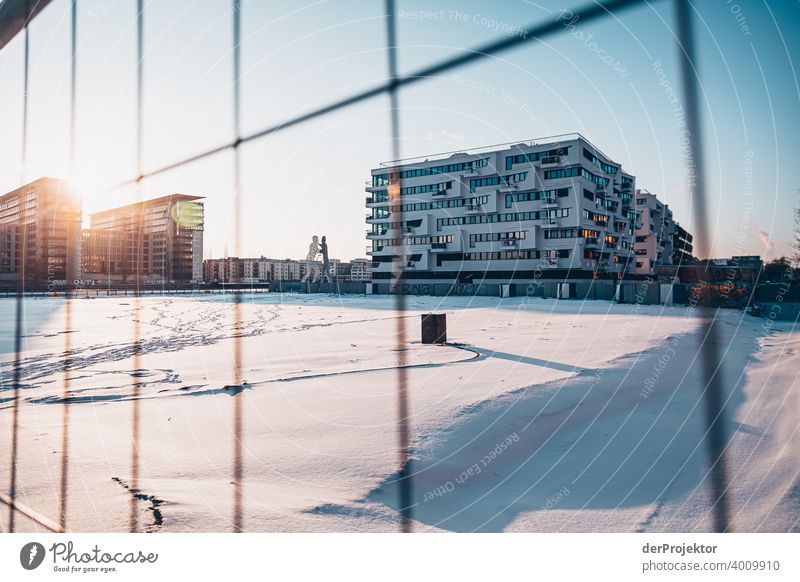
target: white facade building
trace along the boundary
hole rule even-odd
[[[634,206],[635,178],[577,133],[523,143],[383,164],[371,171],[372,177],[367,186],[368,253],[373,258],[372,282],[387,287],[393,280],[392,260],[402,260],[404,283],[502,283],[549,279],[619,277],[633,269],[633,230],[637,224]],[[389,189],[399,187],[399,198],[389,202]]]
[[[301,277],[301,261],[289,259],[285,259],[283,260],[275,260],[272,264],[272,276],[274,281],[298,281]]]
[[[634,250],[636,258],[636,264],[635,273],[642,275],[657,275],[658,267],[663,265],[686,264],[691,263],[692,243],[692,236],[674,219],[672,210],[649,191],[642,189],[636,191],[635,203],[639,219],[634,235]]]
[[[371,260],[369,259],[359,258],[351,260],[350,280],[354,282],[368,282],[372,281]]]

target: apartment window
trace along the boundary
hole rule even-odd
[[[570,253],[570,249],[553,249],[549,250],[518,250],[464,253],[463,260],[468,261],[483,261],[506,260],[523,260],[549,258],[555,255],[559,258],[568,258]]]
[[[544,179],[555,179],[573,177],[577,177],[579,174],[579,167],[573,167],[571,168],[557,169],[549,170],[545,170],[544,175]]]
[[[589,209],[583,209],[582,213],[582,217],[596,222],[601,222],[607,224],[609,217],[608,215],[596,213],[588,210]]]
[[[470,247],[474,247],[477,242],[494,242],[506,240],[521,240],[526,238],[527,232],[525,231],[511,231],[509,232],[484,233],[470,234]]]
[[[581,176],[587,179],[600,186],[605,186],[609,184],[610,180],[601,176],[596,175],[581,167],[580,170]]]
[[[478,187],[495,186],[502,184],[510,184],[520,182],[527,180],[528,172],[522,172],[518,173],[502,176],[491,176],[482,178],[470,179],[470,191],[474,192]]]
[[[598,198],[597,201],[600,205],[613,211],[616,211],[618,207],[618,202],[610,199],[602,198]]]
[[[585,148],[583,148],[583,156],[593,164],[598,167],[606,173],[611,174],[615,174],[618,172],[619,168],[613,165],[606,163],[602,161],[592,152]]]
[[[505,197],[506,208],[511,208],[514,202],[521,202],[539,200],[558,197],[567,197],[569,194],[569,188],[561,188],[559,189],[555,189],[543,191],[535,191],[508,193]]]
[[[539,161],[543,158],[555,157],[567,155],[571,146],[567,146],[539,152],[533,152],[525,154],[520,154],[506,157],[506,170],[511,170],[514,164]]]
[[[441,191],[451,189],[454,182],[450,181],[440,183],[430,184],[407,187],[403,187],[399,190],[401,195],[410,195]]]
[[[569,168],[546,170],[544,173],[544,179],[557,179],[581,176],[589,180],[598,185],[605,186],[609,184],[610,180],[601,176],[598,176],[592,173],[580,166],[576,166]]]
[[[384,174],[372,175],[372,186],[377,187],[388,186],[391,180],[390,175],[389,173]]]
[[[441,235],[437,236],[424,236],[397,238],[373,240],[373,249],[375,249],[376,245],[382,249],[383,247],[390,246],[425,245],[433,243],[437,243],[441,244],[452,243],[454,239],[454,235]]]
[[[419,168],[400,171],[400,179],[409,178],[440,174],[460,172],[467,170],[488,166],[489,158],[483,158],[454,164],[447,164],[424,168]]]
[[[576,238],[576,229],[568,228],[570,229],[550,229],[544,231],[544,238],[549,239]]]
[[[449,208],[465,206],[472,206],[488,204],[489,196],[485,195],[465,199],[461,198],[435,201],[430,203],[430,209],[436,209]]]

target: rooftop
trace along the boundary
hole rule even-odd
[[[147,207],[152,206],[169,201],[189,201],[200,200],[204,198],[203,196],[199,196],[175,193],[124,205],[91,213],[92,217],[105,214],[122,211],[131,210],[138,207]]]
[[[581,134],[577,132],[502,143],[461,150],[456,150],[429,155],[386,161],[378,164],[382,167],[389,167],[402,166],[420,163],[436,161],[465,156],[472,156],[504,149],[510,149],[514,147],[529,147],[563,143],[580,139],[584,141],[607,159],[611,159]]]

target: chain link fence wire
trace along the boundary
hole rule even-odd
[[[564,26],[558,18],[521,27],[520,34],[495,40],[405,75],[398,74],[397,10],[394,0],[385,0],[386,36],[388,78],[385,83],[249,134],[241,134],[241,0],[232,0],[233,19],[233,140],[175,162],[145,171],[143,166],[144,24],[144,0],[136,0],[136,175],[108,188],[135,186],[139,201],[142,181],[232,149],[234,158],[233,201],[236,255],[241,250],[241,169],[240,146],[300,125],[371,99],[388,95],[390,102],[390,134],[393,160],[402,159],[399,97],[402,89],[547,37],[563,34]],[[63,365],[64,399],[59,521],[52,520],[17,501],[17,465],[22,448],[19,442],[19,418],[25,281],[23,272],[18,273],[14,339],[12,433],[9,495],[0,494],[0,501],[8,507],[8,530],[15,531],[15,513],[20,513],[52,532],[66,532],[67,496],[69,489],[69,402],[70,333],[65,334],[65,353]],[[689,137],[689,165],[693,180],[690,186],[697,223],[698,246],[702,254],[710,249],[702,148],[703,144],[699,102],[700,75],[696,60],[693,24],[695,8],[689,0],[673,0],[677,25],[677,43]],[[717,532],[731,531],[727,494],[722,383],[713,312],[707,312],[704,319],[700,348],[705,384],[704,392],[714,518],[713,529]],[[411,533],[413,521],[413,485],[410,403],[411,388],[406,367],[408,341],[405,294],[395,292],[397,369],[396,379],[399,530]],[[243,453],[243,391],[233,397],[232,450],[232,532],[244,532],[243,509],[244,460]],[[140,381],[136,378],[131,389],[132,406],[130,492],[137,493],[140,479]],[[610,0],[573,8],[570,12],[584,24],[618,15],[646,0]],[[77,0],[71,0],[70,155],[74,163],[76,69],[79,55],[76,49]],[[24,59],[21,180],[26,181],[29,63],[29,19],[23,29]],[[242,350],[240,334],[234,333],[232,368],[232,387],[242,383]],[[138,316],[134,316],[133,339],[133,370],[141,369],[141,330]],[[389,200],[400,200],[399,172],[390,168]],[[233,330],[241,327],[241,293],[233,293]],[[136,495],[131,495],[129,531],[138,531]],[[403,249],[393,261],[393,276],[403,277]],[[72,328],[69,287],[65,296],[65,327]],[[137,291],[133,313],[137,315],[142,308]],[[141,267],[142,250],[140,242],[137,264]],[[28,20],[33,12],[26,1]]]

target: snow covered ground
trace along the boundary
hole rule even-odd
[[[142,297],[139,310],[133,298],[72,299],[73,329],[64,330],[64,298],[26,298],[26,335],[20,409],[19,500],[50,517],[57,517],[64,401],[62,372],[66,333],[71,341],[69,528],[78,531],[127,531],[128,521],[133,378],[141,380],[140,502],[142,531],[228,531],[231,527],[232,418],[235,398],[242,398],[244,413],[244,523],[249,531],[397,531],[396,316],[391,297],[342,297],[273,294],[249,297],[242,304],[242,325],[234,328],[230,296]],[[698,345],[699,314],[689,308],[530,299],[408,297],[410,342],[407,352],[414,445],[414,525],[416,531],[707,531],[711,525]],[[800,517],[800,333],[789,323],[765,324],[738,311],[721,311],[721,344],[728,411],[729,491],[734,528],[740,531],[799,531]],[[0,490],[8,492],[12,401],[13,299],[0,299]],[[419,344],[419,313],[447,312],[449,346]],[[133,319],[140,320],[143,340],[140,369],[133,369]],[[232,370],[234,336],[241,336],[243,371]],[[34,523],[19,517],[17,530],[37,530]],[[224,387],[246,380],[240,394]],[[6,528],[7,512],[1,511],[0,528]]]

